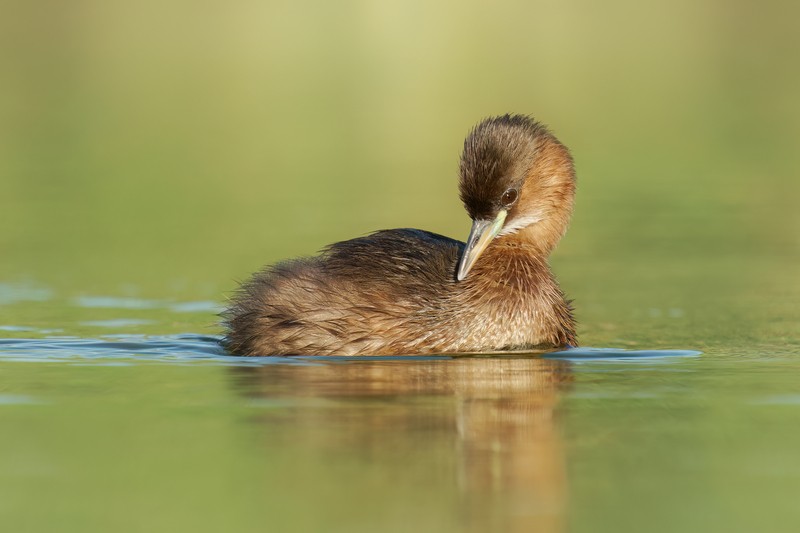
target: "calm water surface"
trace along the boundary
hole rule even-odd
[[[800,39],[798,2],[598,2],[388,3],[364,2],[79,2],[11,2],[0,17],[0,441],[0,532],[20,532],[536,532],[800,532],[800,153]],[[236,359],[221,352],[216,314],[239,280],[267,262],[313,253],[327,244],[383,228],[417,227],[464,240],[471,226],[456,194],[457,157],[468,129],[486,115],[528,112],[549,125],[574,154],[579,188],[573,225],[553,256],[553,268],[576,309],[581,344],[599,349],[535,356],[489,357]]]
[[[84,297],[60,304],[63,315],[102,311],[72,326],[47,329],[4,323],[0,340],[0,425],[0,516],[11,531],[107,531],[193,530],[198,531],[642,531],[787,531],[800,520],[796,497],[800,490],[800,363],[796,351],[640,350],[583,348],[540,355],[389,358],[236,358],[225,354],[216,335],[180,334],[156,335],[137,331],[172,320],[181,325],[213,319],[211,302],[158,302],[130,298]],[[14,294],[18,305],[58,306],[47,291],[5,286],[7,303]]]

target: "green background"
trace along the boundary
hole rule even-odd
[[[115,335],[219,334],[215,313],[239,281],[267,262],[314,253],[328,243],[391,227],[417,227],[465,240],[470,223],[457,198],[457,161],[465,134],[482,117],[509,112],[530,114],[548,125],[574,154],[579,182],[573,225],[552,258],[564,291],[574,299],[583,346],[702,350],[701,358],[618,363],[466,360],[444,364],[371,362],[311,366],[283,363],[246,370],[179,359],[139,360],[134,345],[126,358],[89,358],[76,346],[62,363],[38,351],[0,358],[0,518],[12,531],[254,531],[561,530],[590,531],[797,531],[800,484],[800,368],[800,207],[800,6],[789,2],[321,2],[5,1],[0,7],[0,337],[95,339]]]
[[[41,284],[65,299],[84,294],[218,300],[258,266],[287,257],[313,254],[324,245],[382,228],[417,227],[464,239],[470,226],[456,195],[457,160],[466,131],[484,116],[508,112],[528,113],[549,125],[574,153],[580,183],[574,224],[553,260],[566,290],[576,300],[585,340],[594,343],[600,315],[616,320],[636,306],[696,308],[703,289],[718,288],[734,300],[762,290],[795,261],[799,246],[800,90],[798,9],[789,3],[674,2],[648,5],[632,2],[502,3],[326,2],[77,2],[7,2],[0,24],[3,87],[0,102],[0,278],[8,282]]]

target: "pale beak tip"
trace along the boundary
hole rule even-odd
[[[500,210],[497,215],[493,220],[483,219],[474,219],[470,233],[459,261],[456,276],[456,280],[460,282],[464,280],[478,258],[483,252],[490,242],[501,230],[507,214],[506,210]]]

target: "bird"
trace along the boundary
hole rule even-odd
[[[549,256],[565,233],[573,211],[577,180],[571,153],[544,125],[527,115],[508,114],[484,118],[467,134],[459,164],[459,194],[472,223],[466,243],[417,228],[384,230],[327,246],[316,256],[284,261],[265,268],[240,285],[222,316],[227,331],[222,343],[230,354],[246,356],[386,356],[541,351],[578,346],[572,304],[565,297],[548,263]]]

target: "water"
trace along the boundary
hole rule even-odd
[[[680,399],[682,390],[666,385],[654,390],[621,383],[612,390],[591,384],[598,377],[685,372],[695,374],[698,352],[576,349],[539,356],[471,357],[314,357],[245,359],[228,356],[220,349],[217,337],[193,335],[154,336],[113,334],[94,339],[68,336],[0,340],[0,355],[6,386],[0,400],[6,430],[17,438],[3,441],[2,496],[14,530],[46,528],[56,522],[66,530],[139,530],[165,523],[203,530],[229,526],[234,513],[236,528],[257,530],[264,522],[279,530],[373,531],[379,529],[491,530],[525,528],[562,529],[567,519],[569,484],[563,406],[631,402],[659,405]],[[44,514],[33,510],[42,501],[54,502]],[[308,513],[301,502],[312,502],[314,513]]]
[[[799,360],[795,352],[706,354],[695,350],[640,350],[581,348],[538,355],[395,357],[286,357],[245,359],[226,355],[216,335],[113,333],[100,332],[94,336],[56,335],[19,327],[3,329],[15,335],[0,339],[0,366],[3,378],[0,412],[5,438],[0,441],[0,502],[5,524],[13,530],[49,530],[55,523],[64,531],[183,529],[210,531],[219,529],[301,531],[550,531],[647,530],[780,531],[800,518],[794,501],[800,484],[800,424]],[[168,308],[178,318],[183,305],[115,301],[114,313],[133,308],[151,324]],[[107,300],[96,298],[73,301],[80,306]]]
[[[706,1],[644,5],[640,2],[496,3],[221,2],[65,2],[16,2],[0,15],[0,403],[0,530],[17,532],[304,531],[795,532],[800,528],[800,275],[800,151],[800,61],[799,4]],[[570,230],[552,258],[553,268],[575,307],[582,348],[564,353],[483,357],[239,359],[223,354],[217,314],[239,281],[267,262],[314,253],[326,244],[382,228],[417,227],[464,240],[470,225],[456,194],[457,157],[467,130],[487,114],[527,112],[546,122],[574,154],[578,176],[577,206]]]

